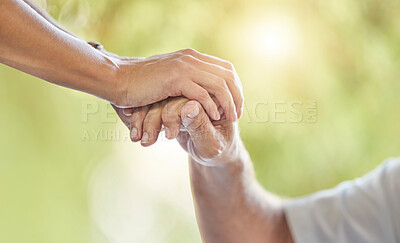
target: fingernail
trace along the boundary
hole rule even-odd
[[[144,132],[142,137],[142,141],[141,139],[142,143],[148,143],[149,141],[149,136],[147,132]]]
[[[215,114],[214,112],[213,119],[216,120],[220,120],[221,117],[219,112],[218,110]]]
[[[138,134],[138,129],[135,127],[133,127],[131,131],[131,137],[132,139],[136,139]]]
[[[192,119],[196,117],[199,113],[199,108],[197,104],[194,109],[191,113],[187,114],[187,118],[188,117]]]
[[[125,109],[122,109],[123,114],[128,117],[132,116],[133,112],[133,110],[129,108]]]
[[[171,137],[171,132],[169,128],[167,127],[165,127],[165,135],[167,139],[170,139]]]

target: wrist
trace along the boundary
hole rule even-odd
[[[149,95],[144,92],[150,88],[144,83],[141,87],[139,82],[136,82],[138,79],[141,66],[140,64],[143,59],[141,58],[132,58],[126,59],[120,58],[115,58],[109,57],[114,60],[117,66],[115,79],[118,86],[113,94],[115,98],[112,100],[114,100],[113,104],[120,108],[138,107],[141,106],[149,104],[143,101]],[[106,54],[103,55],[107,56]]]
[[[226,177],[230,179],[236,179],[241,177],[245,175],[253,174],[253,166],[249,155],[242,141],[239,136],[233,140],[231,146],[230,144],[229,149],[225,150],[222,154],[209,161],[207,161],[208,165],[205,165],[204,161],[200,161],[196,159],[192,156],[190,156],[190,161],[192,169],[192,174],[194,178],[198,176],[204,179],[208,178],[209,179],[213,180],[218,177],[221,178]],[[211,166],[213,165],[219,165],[217,166]]]
[[[117,60],[106,56],[102,54],[103,58],[104,58],[104,62],[99,65],[96,71],[98,74],[96,78],[100,81],[99,88],[100,97],[104,99],[117,106],[121,106],[122,107],[126,105],[126,88],[127,84],[125,79],[123,77],[123,71],[120,66]]]
[[[98,95],[102,98],[117,106],[124,106],[126,102],[124,97],[126,97],[124,92],[126,89],[125,79],[123,79],[123,72],[121,69],[120,62],[122,62],[117,55],[110,53],[106,51],[101,43],[92,41],[86,43],[93,48],[98,55],[102,56],[103,60],[96,68],[95,72],[99,74],[95,79],[101,80],[101,85],[98,86],[103,90],[98,93],[105,93],[102,95]]]
[[[219,144],[224,144],[221,149],[219,153],[214,156],[215,157],[204,158],[204,156],[199,156],[197,153],[193,143],[188,145],[188,152],[192,161],[204,166],[213,167],[225,167],[231,165],[241,165],[246,162],[250,160],[248,153],[239,135],[237,124],[233,123],[231,127],[227,128],[225,132],[229,133],[225,136],[220,136],[222,140]]]
[[[118,61],[120,60],[114,60],[116,64],[116,67],[114,75],[115,85],[115,87],[112,93],[112,99],[110,102],[116,106],[122,108],[128,107],[129,105],[127,99],[128,81],[126,68]]]

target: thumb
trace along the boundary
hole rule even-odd
[[[181,118],[182,124],[186,129],[190,137],[187,144],[188,150],[194,158],[198,157],[203,160],[212,158],[220,154],[222,150],[225,143],[225,139],[219,134],[212,124],[208,116],[202,107],[201,104],[193,100],[186,103],[181,110]]]

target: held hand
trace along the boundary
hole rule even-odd
[[[227,121],[223,113],[221,121],[212,122],[200,104],[196,101],[186,99],[178,96],[178,98],[171,98],[165,101],[157,103],[153,105],[135,109],[132,115],[126,116],[121,109],[116,108],[119,115],[124,122],[129,128],[133,128],[131,133],[132,141],[140,141],[143,146],[150,146],[156,142],[163,123],[165,129],[166,137],[170,139],[176,138],[180,144],[191,156],[197,162],[206,165],[221,165],[229,161],[237,156],[237,147],[238,143],[237,134],[237,124]]]
[[[122,96],[123,100],[116,104],[119,107],[138,107],[154,103],[170,97],[184,96],[190,99],[198,101],[204,108],[213,120],[219,120],[220,116],[215,103],[209,94],[214,95],[221,106],[225,114],[228,121],[234,121],[241,116],[243,103],[242,88],[239,78],[233,66],[228,62],[218,58],[203,54],[191,49],[187,49],[177,52],[153,56],[148,58],[133,60],[117,60],[120,70],[122,83],[125,87],[126,93]]]
[[[180,132],[178,135],[177,140],[183,149],[188,152],[191,157],[195,162],[208,166],[220,166],[237,158],[239,152],[238,147],[240,139],[238,139],[238,130],[236,122],[222,122],[218,124],[213,124],[201,106],[197,101],[188,101],[182,108],[180,112],[181,121],[186,131]]]
[[[168,139],[172,139],[176,138],[181,128],[180,110],[185,103],[189,101],[187,98],[181,97],[174,98],[171,98],[154,104],[136,108],[127,109],[123,109],[113,106],[122,121],[131,131],[131,141],[136,142],[141,141],[142,146],[149,146],[153,144],[157,141],[159,133],[161,132],[162,125],[164,124],[165,134]]]

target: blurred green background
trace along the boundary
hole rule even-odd
[[[393,0],[278,1],[274,0],[165,1],[157,0],[36,0],[68,29],[85,39],[99,41],[109,50],[125,56],[148,56],[190,47],[228,60],[234,63],[243,83],[246,100],[244,116],[240,121],[241,133],[254,162],[258,179],[264,187],[273,192],[287,197],[300,196],[333,186],[342,181],[360,176],[371,170],[387,158],[399,155],[400,83],[400,2]],[[16,243],[27,242],[87,243],[164,242],[200,242],[193,212],[187,170],[186,156],[174,142],[161,141],[152,148],[145,149],[129,142],[128,133],[106,103],[88,95],[54,86],[2,65],[0,69],[0,200],[0,242]]]

